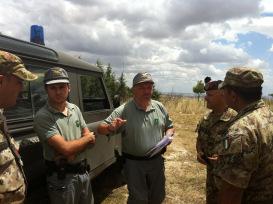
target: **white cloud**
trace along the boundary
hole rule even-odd
[[[261,8],[263,12],[265,12],[269,13],[273,12],[273,5],[271,0],[262,0],[261,3]]]
[[[259,67],[267,66],[266,70],[270,70],[269,65],[264,61],[249,55],[246,48],[252,46],[251,39],[241,48],[236,47],[238,40],[238,33],[243,34],[252,31],[256,31],[273,38],[273,17],[259,17],[260,12],[273,12],[273,3],[269,0],[252,0],[250,4],[248,0],[232,0],[228,1],[216,0],[150,0],[140,1],[118,0],[49,0],[45,1],[39,0],[1,1],[0,14],[0,32],[29,41],[30,26],[34,24],[43,25],[45,33],[45,42],[47,46],[68,52],[94,64],[98,58],[105,63],[111,63],[114,71],[118,76],[123,70],[129,86],[134,74],[140,71],[147,71],[151,72],[159,89],[163,91],[192,92],[192,86],[198,81],[209,75],[216,79],[223,79],[226,69],[231,66],[241,64],[251,64]],[[228,42],[218,41],[220,39]]]
[[[272,44],[270,49],[268,50],[271,52],[273,52],[273,44]]]

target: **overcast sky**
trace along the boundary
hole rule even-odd
[[[265,81],[264,86],[264,96],[273,92],[273,1],[268,0],[163,0],[44,0],[0,0],[0,33],[29,41],[30,35],[30,26],[34,24],[43,26],[46,46],[69,53],[74,56],[78,56],[94,65],[99,58],[104,64],[110,63],[116,76],[120,76],[121,72],[125,73],[127,83],[131,88],[132,78],[137,72],[145,71],[150,72],[156,83],[156,88],[163,92],[171,92],[192,93],[192,88],[198,80],[202,80],[207,76],[211,76],[213,80],[223,79],[227,69],[234,66],[250,66],[260,69],[264,75]]]

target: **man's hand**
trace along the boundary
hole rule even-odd
[[[102,123],[98,126],[97,131],[98,133],[103,135],[107,135],[111,133],[115,133],[120,127],[126,123],[126,120],[124,120],[120,118],[116,118],[112,120],[110,124],[104,123]]]
[[[94,132],[89,132],[85,133],[81,136],[86,137],[88,137],[90,141],[89,143],[92,144],[96,143],[95,142],[95,136]]]
[[[120,127],[126,123],[126,120],[124,120],[120,118],[115,118],[108,126],[108,128],[107,128],[109,132],[114,132]]]
[[[209,160],[213,162],[217,161],[219,157],[217,154],[214,154],[210,157],[208,157]]]
[[[166,131],[166,135],[170,137],[173,137],[175,132],[174,128],[171,128]]]

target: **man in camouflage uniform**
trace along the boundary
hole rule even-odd
[[[215,166],[213,170],[215,180],[218,190],[219,188],[218,201],[220,204],[227,203],[238,204],[236,203],[261,204],[273,203],[273,114],[261,99],[263,78],[262,74],[258,71],[254,69],[237,67],[238,68],[232,68],[227,72],[223,83],[219,87],[223,89],[224,97],[227,105],[237,111],[238,115],[233,119],[228,129],[222,134],[222,138],[216,147],[217,151]]]
[[[205,88],[206,94],[205,99],[207,103],[207,108],[211,110],[202,118],[197,126],[196,132],[198,133],[196,146],[197,152],[197,160],[201,163],[207,166],[206,194],[206,204],[216,204],[217,202],[216,196],[218,191],[215,185],[212,173],[213,169],[214,157],[215,152],[214,151],[215,145],[218,140],[219,142],[219,132],[223,130],[230,120],[232,118],[237,114],[233,109],[228,109],[223,97],[221,90],[218,90],[218,85],[222,82],[219,80],[217,81],[211,81],[205,84]]]
[[[0,113],[0,203],[6,204],[11,203],[15,204],[23,203],[25,196],[26,187],[25,184],[25,179],[22,167],[22,163],[19,156],[18,151],[18,147],[15,142],[10,136],[7,129],[5,118],[1,110]],[[16,99],[23,86],[23,80],[31,81],[37,78],[37,76],[27,70],[24,65],[20,58],[8,52],[0,51],[0,109],[3,109],[10,107],[16,104]]]

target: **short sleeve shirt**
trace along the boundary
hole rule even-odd
[[[215,169],[215,178],[219,188],[221,188],[221,179],[237,187],[245,189],[243,200],[247,203],[262,201],[273,199],[273,113],[265,106],[264,102],[261,100],[247,106],[244,110],[240,111],[233,123],[222,137],[222,141],[218,146],[218,152],[219,158],[217,162],[217,166]]]
[[[67,102],[68,113],[67,116],[51,107],[48,103],[37,112],[34,119],[34,127],[37,134],[39,138],[43,145],[44,157],[47,160],[53,161],[60,155],[48,144],[47,139],[55,135],[60,135],[64,137],[68,141],[79,139],[82,135],[82,129],[87,127],[80,110],[77,106],[71,103]],[[75,160],[72,162],[77,162],[86,158],[84,152],[80,152],[82,153],[77,154]]]
[[[143,110],[138,107],[134,100],[130,100],[130,101],[122,105],[113,111],[111,115],[104,121],[107,123],[111,123],[112,120],[119,117],[127,121],[125,125],[121,127],[118,131],[122,134],[122,144],[123,152],[136,156],[145,156],[145,154],[161,140],[164,135],[166,130],[172,128],[173,124],[164,106],[158,101],[152,100],[150,105],[146,111]]]

